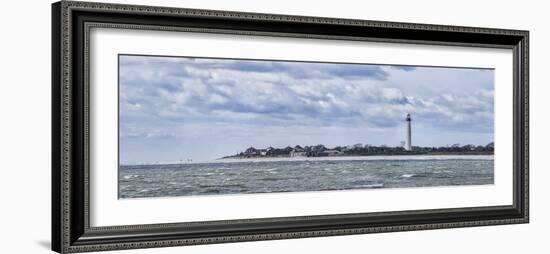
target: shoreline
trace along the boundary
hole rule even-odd
[[[369,156],[351,156],[317,157],[277,157],[255,158],[232,158],[218,159],[212,162],[203,162],[206,163],[215,163],[219,161],[223,163],[242,162],[261,162],[265,161],[269,162],[282,161],[336,161],[363,160],[367,161],[382,160],[450,160],[454,159],[459,160],[494,160],[494,155],[371,155]]]
[[[197,164],[229,163],[248,162],[264,162],[307,161],[351,161],[349,160],[359,161],[363,160],[365,161],[388,160],[386,161],[395,160],[494,160],[494,154],[489,155],[380,155],[358,156],[345,156],[323,157],[280,157],[248,158],[222,158],[213,160],[194,162],[177,162],[153,163],[118,165],[121,166],[136,166],[159,165]]]

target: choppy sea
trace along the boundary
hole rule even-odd
[[[436,186],[477,185],[494,184],[494,160],[492,155],[453,155],[451,156],[388,156],[309,158],[229,160],[222,160],[200,163],[141,165],[122,165],[119,169],[119,198],[137,198],[178,196],[286,192],[387,188],[402,188]]]

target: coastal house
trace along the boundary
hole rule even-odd
[[[303,148],[301,146],[297,145],[290,151],[290,157],[303,157],[307,156],[307,151]]]
[[[253,147],[250,147],[244,151],[243,155],[248,156],[266,156],[268,151],[268,149],[257,149]]]
[[[325,150],[321,152],[319,152],[315,155],[319,157],[336,156],[342,154],[342,152],[337,150]]]
[[[290,153],[294,148],[293,148],[289,146],[285,147],[283,150],[284,154],[289,155]]]
[[[327,149],[326,148],[324,145],[320,144],[318,145],[316,145],[311,148],[313,152],[321,152]]]
[[[354,150],[355,149],[359,149],[363,148],[363,144],[359,143],[358,143],[356,144],[355,144],[352,146]]]
[[[475,145],[469,144],[462,147],[463,150],[467,150],[474,151],[476,147]]]
[[[259,154],[259,153],[258,149],[254,148],[255,147],[250,147],[246,149],[243,154],[247,156],[255,156]]]

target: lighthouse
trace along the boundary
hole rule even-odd
[[[412,149],[412,140],[411,135],[412,137],[411,128],[411,119],[410,114],[407,114],[406,121],[406,141],[405,148],[407,151],[411,151]]]

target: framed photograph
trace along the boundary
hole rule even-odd
[[[52,250],[64,253],[355,234],[524,223],[528,223],[528,125],[528,31],[218,11],[96,3],[61,1],[52,5],[52,110]]]

